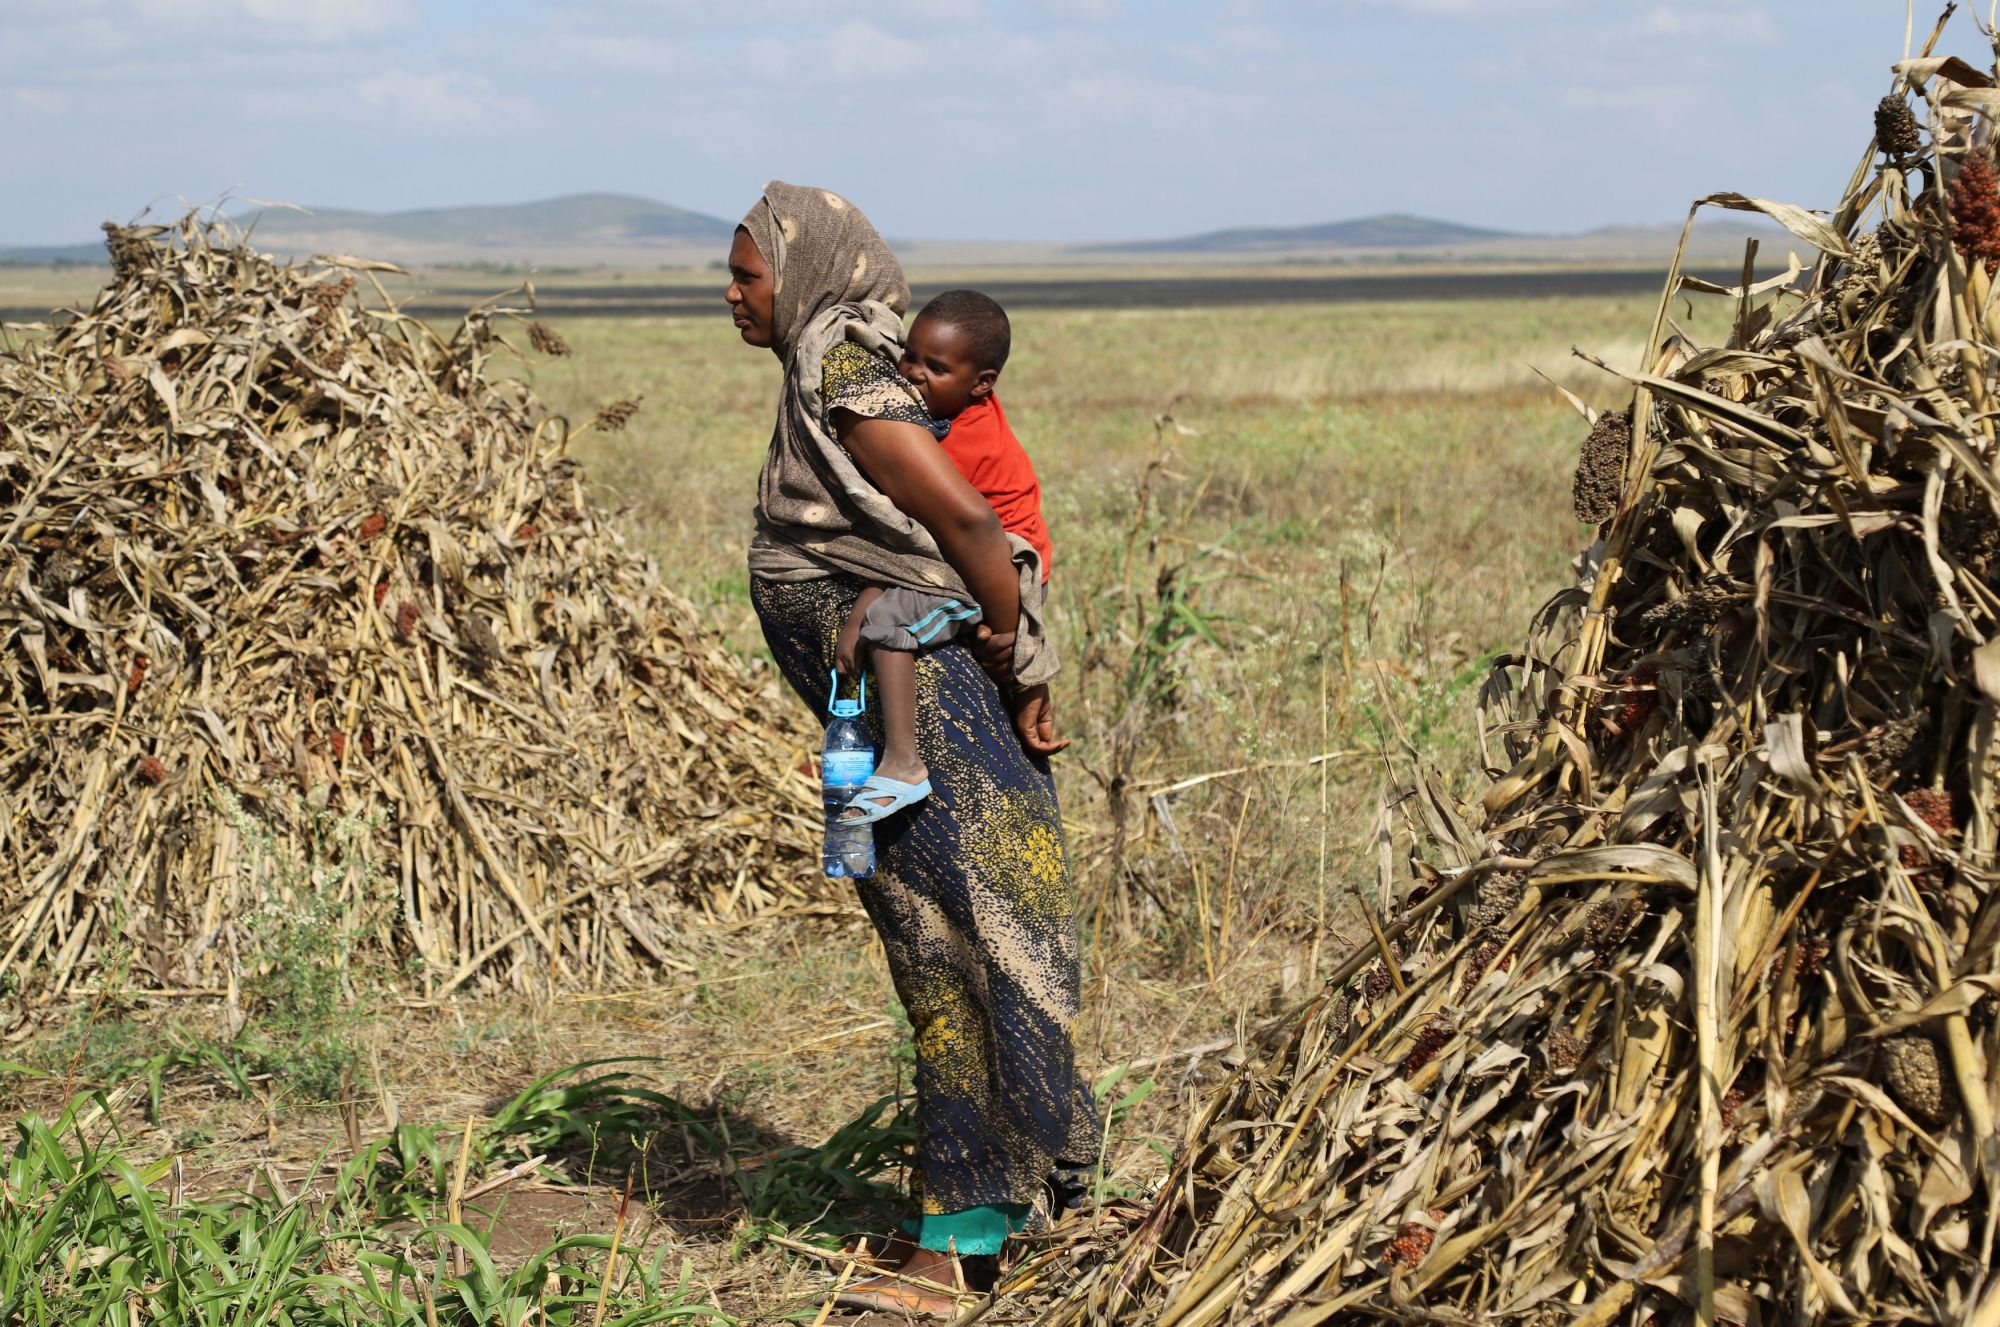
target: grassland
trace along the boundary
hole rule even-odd
[[[1078,747],[1064,763],[1063,788],[1092,908],[1114,907],[1126,937],[1163,947],[1132,966],[1156,971],[1251,962],[1242,945],[1258,933],[1305,935],[1324,903],[1369,878],[1362,854],[1386,775],[1379,754],[1409,741],[1420,756],[1469,773],[1472,693],[1489,652],[1515,644],[1529,613],[1557,587],[1586,533],[1568,514],[1567,485],[1582,422],[1539,372],[1589,397],[1613,385],[1569,352],[1579,344],[1615,363],[1632,361],[1652,309],[1636,299],[1256,307],[1189,311],[1023,311],[1001,394],[1040,471],[1057,546],[1052,622],[1067,661],[1057,698]],[[759,649],[742,563],[743,529],[776,389],[776,364],[737,343],[721,320],[583,320],[560,325],[577,354],[531,366],[548,401],[582,417],[600,401],[643,394],[646,406],[623,434],[588,436],[584,458],[606,491],[629,507],[631,529],[746,652]],[[1238,915],[1193,926],[1201,893],[1227,887]],[[1154,791],[1187,778],[1244,765],[1270,768],[1212,780],[1153,804]]]
[[[918,301],[946,288],[968,286],[985,290],[1013,310],[1191,309],[1256,305],[1478,301],[1651,299],[1657,283],[1657,263],[1619,263],[1394,261],[1360,257],[1340,262],[1243,262],[1209,265],[1127,263],[1078,266],[928,267],[911,274]],[[549,318],[640,317],[714,317],[720,265],[676,267],[536,267],[488,264],[377,273],[381,293],[411,315],[448,322],[510,283],[532,288],[537,307]],[[96,266],[39,267],[0,264],[0,321],[35,323],[52,306],[88,299],[108,272]],[[1688,270],[1721,284],[1735,284],[1741,264],[1688,259]]]
[[[1040,471],[1057,548],[1053,625],[1066,661],[1057,700],[1077,747],[1060,761],[1060,782],[1085,904],[1086,1015],[1078,1044],[1088,1072],[1126,1102],[1107,1141],[1107,1192],[1136,1191],[1159,1170],[1187,1108],[1248,1029],[1295,998],[1358,937],[1352,904],[1376,892],[1381,800],[1414,759],[1437,762],[1469,786],[1479,765],[1470,700],[1491,652],[1512,645],[1588,534],[1568,514],[1568,482],[1582,423],[1536,370],[1602,401],[1612,385],[1569,354],[1572,344],[1629,363],[1653,311],[1638,298],[1020,312],[1002,396]],[[677,1302],[761,1321],[814,1308],[812,1269],[756,1234],[824,1227],[834,1163],[785,1151],[826,1139],[903,1081],[907,1036],[866,923],[852,909],[686,937],[682,970],[652,988],[544,1003],[420,1005],[381,992],[364,1000],[349,1034],[362,1049],[339,1109],[314,1104],[277,1077],[183,1066],[169,1075],[158,1120],[129,1089],[112,1113],[137,1153],[182,1156],[198,1193],[306,1172],[309,1160],[401,1121],[433,1125],[487,1118],[542,1072],[596,1054],[645,1054],[651,1129],[673,1155],[635,1163],[660,1200],[636,1248],[689,1270]],[[747,656],[761,653],[741,562],[752,494],[777,389],[777,365],[716,318],[558,320],[575,355],[525,365],[551,407],[582,420],[608,400],[643,395],[644,407],[623,433],[585,435],[578,445],[604,500],[627,509],[627,529]],[[107,983],[97,1002],[16,1055],[54,1077],[0,1080],[0,1108],[53,1110],[61,1097],[132,1074],[164,1040],[213,1038],[206,1006],[132,996]],[[503,1222],[541,1236],[606,1227],[608,1205],[542,1196]],[[629,1162],[575,1165],[578,1180],[633,1172]]]

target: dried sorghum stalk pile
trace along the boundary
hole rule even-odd
[[[226,231],[191,217],[174,226],[109,229],[115,279],[85,308],[0,353],[0,817],[0,1025],[49,1002],[120,954],[133,984],[196,989],[228,986],[249,919],[270,908],[337,907],[360,959],[372,955],[431,994],[473,983],[534,988],[631,974],[660,964],[689,918],[756,911],[811,889],[814,800],[800,765],[812,738],[768,674],[747,667],[617,534],[587,496],[565,420],[549,416],[523,384],[490,371],[519,313],[487,304],[443,334],[400,314],[360,259],[279,265]],[[246,863],[246,837],[277,842],[333,899],[266,898],[286,872]],[[327,862],[320,843],[329,817],[373,826],[357,861]],[[569,350],[554,330],[527,323],[527,338],[546,354]],[[607,408],[621,425],[636,404]]]
[[[1734,291],[1728,344],[1699,347],[1655,322],[1656,359],[1634,374],[1629,453],[1615,413],[1592,430],[1577,496],[1604,520],[1575,583],[1536,616],[1526,648],[1502,660],[1483,695],[1494,761],[1483,797],[1465,808],[1424,778],[1405,797],[1413,880],[1368,891],[1384,929],[1202,1109],[1154,1203],[1101,1260],[1057,1247],[1017,1272],[1014,1284],[1064,1287],[1044,1319],[1058,1324],[1620,1323],[2000,1322],[1993,1243],[2000,1204],[2000,1032],[2000,587],[1987,574],[2000,498],[2000,308],[1987,269],[1990,218],[2000,214],[1988,149],[1993,80],[1960,62],[1923,58],[1897,67],[1896,99],[1914,98],[1927,130],[1920,152],[1891,107],[1877,121],[1899,137],[1870,158],[1830,218],[1730,194],[1703,201],[1766,213],[1822,252],[1811,273],[1775,292]]]

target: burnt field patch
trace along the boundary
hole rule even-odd
[[[1657,294],[1660,272],[1652,267],[1593,268],[1551,267],[1486,271],[1441,268],[1342,273],[1291,273],[1275,268],[1269,275],[1102,276],[939,280],[918,274],[913,281],[913,308],[951,285],[973,284],[1010,309],[1160,309],[1274,305],[1643,296]],[[537,311],[548,317],[702,317],[719,313],[721,278],[699,281],[570,283],[566,280],[537,286]],[[418,317],[457,317],[492,292],[455,284],[417,290],[398,302],[404,312]],[[40,321],[49,314],[43,307],[0,306],[0,322]],[[1741,281],[1740,269],[1690,272],[1720,286]]]

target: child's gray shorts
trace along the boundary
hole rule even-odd
[[[977,604],[893,586],[886,589],[868,608],[860,629],[860,639],[878,648],[902,652],[920,652],[944,643],[973,628],[983,616]]]

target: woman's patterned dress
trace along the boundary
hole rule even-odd
[[[1054,783],[1046,762],[1023,751],[1000,691],[963,646],[951,644],[917,656],[917,745],[933,784],[932,796],[876,826],[878,869],[874,878],[855,881],[863,904],[876,926],[914,1034],[916,1111],[924,1212],[938,1214],[989,1205],[1034,1203],[1050,1173],[1094,1166],[1101,1142],[1097,1105],[1077,1074],[1072,1037],[1080,999],[1075,905]],[[788,681],[809,706],[824,714],[838,635],[863,585],[850,577],[793,582],[752,581],[752,598],[770,649]],[[867,416],[930,423],[908,415],[909,391],[889,364],[848,344],[828,355],[823,400]],[[880,713],[871,710],[868,720],[880,742]]]

